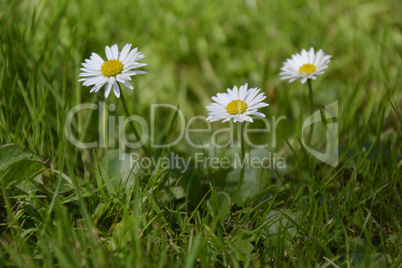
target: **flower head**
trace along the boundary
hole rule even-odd
[[[82,71],[79,76],[84,77],[77,81],[83,81],[83,86],[93,86],[89,93],[96,92],[106,84],[105,97],[108,97],[113,86],[114,95],[119,99],[120,93],[118,82],[123,83],[127,88],[134,89],[130,82],[132,76],[138,74],[145,74],[146,71],[132,70],[148,64],[136,62],[145,56],[135,48],[130,52],[131,44],[126,44],[119,53],[118,48],[116,44],[110,47],[106,45],[105,52],[107,60],[106,62],[96,53],[92,53],[90,59],[85,59],[85,63],[81,63],[84,68],[79,69]]]
[[[281,69],[282,71],[280,74],[282,80],[289,79],[289,82],[292,82],[300,78],[303,85],[308,79],[316,79],[316,75],[323,74],[324,70],[328,68],[328,64],[330,61],[331,55],[326,55],[321,49],[316,53],[314,52],[314,48],[311,47],[309,51],[302,49],[301,54],[297,53],[293,55],[291,59],[287,59],[284,63]]]
[[[210,111],[209,115],[207,120],[211,122],[221,120],[224,122],[228,121],[232,119],[234,123],[235,122],[241,122],[246,121],[253,122],[251,115],[257,115],[255,116],[265,117],[264,113],[257,112],[257,109],[264,107],[269,105],[269,104],[262,102],[266,97],[263,93],[258,94],[261,89],[253,88],[247,89],[248,85],[247,84],[240,86],[239,90],[235,85],[232,90],[227,88],[227,93],[218,93],[216,97],[211,97],[215,101],[205,108]]]

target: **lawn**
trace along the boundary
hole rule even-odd
[[[7,0],[0,3],[0,267],[319,267],[402,267],[402,261],[402,171],[402,19],[402,5],[398,0],[282,1],[236,0],[230,1],[158,0],[116,1],[37,0],[27,1]],[[105,47],[117,44],[120,51],[127,42],[146,56],[138,62],[148,64],[137,69],[148,72],[130,77],[133,90],[121,85],[119,98],[112,92],[105,98],[105,87],[94,93],[79,80],[83,61],[95,52],[105,59]],[[254,123],[206,122],[211,97],[248,83],[248,88],[260,88],[268,105],[257,110],[266,117],[253,116]],[[308,82],[281,80],[279,73],[284,62],[294,54],[312,47],[333,57],[324,72]],[[317,111],[318,122],[307,125],[308,117]],[[322,157],[329,147],[334,158],[330,161]]]

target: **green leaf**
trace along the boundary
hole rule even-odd
[[[254,245],[250,242],[254,242],[254,238],[256,238],[250,233],[252,232],[245,231],[245,232],[238,235],[235,242],[234,243],[234,247],[237,251],[236,252],[237,258],[245,260],[244,256],[247,256],[251,254],[254,249]]]
[[[297,222],[297,215],[292,212],[293,211],[287,210],[283,210],[279,211],[277,210],[273,210],[271,211],[270,211],[265,220],[265,222],[268,222],[268,235],[272,237],[275,237],[278,233],[278,229],[281,228],[282,230],[287,229],[287,232],[292,235],[294,234],[296,230],[295,225],[287,218],[291,218],[294,222]]]
[[[114,188],[116,189],[120,185],[128,190],[134,182],[135,174],[139,173],[139,166],[131,166],[135,163],[129,154],[120,152],[119,150],[110,150],[106,152],[101,161],[104,168],[108,177],[111,181]],[[133,169],[131,173],[132,167]]]
[[[114,196],[116,193],[116,192],[106,172],[106,171],[103,166],[100,162],[98,162],[98,166],[100,170],[103,179],[105,183],[105,184],[110,196]]]
[[[203,187],[205,175],[199,170],[191,166],[185,166],[182,161],[177,159],[182,159],[182,156],[171,153],[169,155],[169,174],[173,180],[169,183],[173,186],[172,191],[176,199],[186,198],[186,201],[193,207],[197,206],[199,202],[202,197]]]
[[[39,174],[45,170],[45,166],[41,158],[35,155],[30,151],[14,144],[8,144],[0,146],[0,181],[9,187],[15,185],[19,183],[25,179],[29,179]]]
[[[99,203],[94,212],[92,216],[94,217],[95,221],[96,224],[98,221],[106,211],[107,210],[109,209],[111,202],[105,203],[101,202],[103,203]]]
[[[219,215],[221,219],[224,219],[225,217],[228,213],[230,209],[231,202],[231,198],[229,194],[225,192],[219,192],[218,194],[217,192],[217,197],[218,209]]]
[[[211,199],[207,201],[207,207],[210,212],[211,216],[214,218],[218,215],[220,219],[224,220],[226,216],[230,210],[231,204],[231,198],[229,194],[225,192],[220,192],[218,193],[212,192],[211,197]]]
[[[236,202],[240,205],[244,204],[248,200],[259,194],[260,192],[264,190],[267,185],[267,173],[262,169],[257,169],[245,167],[244,179],[240,189],[239,195]],[[226,185],[223,190],[233,196],[236,190],[240,176],[241,168],[239,167],[229,173],[227,179]]]

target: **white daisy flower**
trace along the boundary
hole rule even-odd
[[[93,86],[89,93],[96,92],[106,84],[105,97],[108,97],[113,86],[114,95],[119,99],[120,93],[118,82],[131,89],[134,89],[130,82],[132,76],[138,74],[144,74],[147,72],[136,70],[138,71],[131,70],[148,64],[143,63],[136,62],[145,56],[135,48],[130,52],[131,44],[126,44],[119,53],[118,48],[116,44],[110,47],[106,45],[105,52],[107,61],[104,61],[97,53],[92,53],[90,59],[85,59],[85,63],[81,63],[84,68],[79,69],[82,71],[79,76],[84,77],[77,81],[83,81],[84,86]]]
[[[263,93],[258,94],[261,89],[255,88],[246,89],[248,87],[247,83],[238,89],[235,85],[232,90],[227,88],[227,93],[218,93],[216,97],[211,97],[215,102],[206,107],[207,110],[210,111],[207,121],[213,122],[214,121],[223,120],[222,122],[230,121],[232,118],[233,122],[241,122],[246,121],[253,122],[251,115],[257,115],[255,116],[265,117],[264,113],[257,112],[257,109],[268,106],[269,104],[262,102],[266,97]]]
[[[293,55],[291,59],[287,59],[284,63],[282,69],[281,67],[282,72],[280,74],[282,80],[289,79],[289,82],[292,82],[300,78],[303,85],[308,79],[316,79],[316,75],[323,74],[324,70],[328,68],[328,64],[330,61],[331,55],[327,55],[320,49],[316,54],[312,46],[308,52],[304,49],[302,49],[301,54],[297,53]]]

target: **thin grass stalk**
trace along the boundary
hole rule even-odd
[[[242,124],[241,122],[238,122],[238,131],[240,138],[241,145],[240,143],[241,149],[241,167],[240,176],[236,190],[235,195],[234,193],[232,205],[234,205],[236,202],[244,179],[245,167],[246,163],[245,162],[245,155],[244,136]]]
[[[311,79],[307,79],[308,83],[309,91],[310,102],[311,108],[311,116],[314,112],[314,103],[312,90],[312,86]],[[314,124],[310,124],[310,131],[308,139],[308,144],[310,145],[313,135],[314,128]]]
[[[128,110],[126,102],[124,96],[123,90],[121,90],[120,95],[121,100],[123,107],[124,110],[127,118],[130,117],[130,114]],[[136,130],[135,126],[131,120],[129,120],[129,124],[137,140],[139,141],[141,140],[140,135],[139,135],[137,130]],[[150,155],[148,150],[145,145],[146,144],[142,144],[141,146],[144,151],[146,155]],[[120,87],[121,89],[121,85],[120,83]]]

